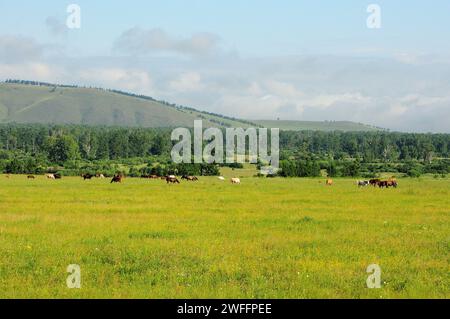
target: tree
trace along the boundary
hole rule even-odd
[[[336,165],[334,161],[330,161],[327,169],[327,173],[328,177],[335,177],[339,174],[338,173]]]
[[[150,151],[152,155],[162,155],[167,152],[171,152],[169,151],[171,148],[171,144],[170,137],[166,136],[162,134],[157,134],[154,138],[151,147]]]
[[[359,161],[354,161],[348,162],[349,161],[345,162],[344,163],[342,170],[342,176],[345,176],[356,177],[360,175],[360,165]]]
[[[56,137],[50,137],[47,141],[47,151],[49,160],[53,163],[63,164],[65,162],[71,160],[75,160],[80,158],[80,156],[78,144],[72,136],[64,135]]]

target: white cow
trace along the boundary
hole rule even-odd
[[[226,179],[222,176],[218,177],[219,180],[223,181]]]
[[[239,178],[231,178],[231,183],[234,184],[240,184],[241,182]]]
[[[45,176],[49,179],[55,179],[55,178],[54,174],[48,174]]]

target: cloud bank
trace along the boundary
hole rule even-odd
[[[248,119],[322,120],[350,120],[402,131],[435,132],[450,132],[450,59],[443,57],[400,54],[389,57],[333,56],[320,56],[316,55],[258,58],[241,58],[236,55],[222,53],[219,37],[209,34],[197,34],[184,38],[171,35],[160,29],[145,30],[133,27],[121,34],[112,45],[113,54],[101,57],[70,57],[52,49],[51,45],[39,43],[32,38],[13,36],[0,36],[0,79],[15,78],[110,88],[130,91],[205,110]]]
[[[197,33],[188,38],[177,37],[170,35],[161,29],[151,29],[147,30],[136,27],[134,27],[122,33],[114,44],[114,51],[121,53],[135,55],[147,55],[157,53],[174,53],[183,55],[200,56],[209,54],[218,49],[219,36],[209,33]]]

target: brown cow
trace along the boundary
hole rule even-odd
[[[388,181],[379,181],[378,184],[379,188],[388,188],[389,186]]]
[[[394,179],[390,179],[386,181],[380,181],[378,184],[379,187],[382,188],[387,188],[392,187],[397,188],[398,185],[396,180]]]
[[[123,176],[121,175],[114,175],[110,183],[121,183],[123,178]]]
[[[31,175],[29,175],[28,174],[27,179],[35,179],[35,176]]]
[[[88,173],[87,174],[83,174],[82,177],[84,180],[90,180],[95,176]]]
[[[198,178],[195,176],[190,176],[184,175],[180,178],[183,180],[183,179],[187,181],[198,181]]]
[[[369,184],[375,187],[380,183],[378,182],[382,182],[381,181],[380,179],[371,179],[370,181],[369,179]]]
[[[394,178],[389,178],[387,182],[388,183],[388,187],[392,187],[397,188],[398,184],[396,179]]]
[[[168,175],[170,176],[166,176],[166,181],[168,185],[170,183],[175,184],[180,184],[180,181],[173,175]]]
[[[332,186],[333,184],[333,180],[331,179],[327,179],[326,182],[327,187],[328,186]]]

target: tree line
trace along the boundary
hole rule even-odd
[[[49,167],[59,167],[76,172],[83,170],[105,170],[112,171],[124,165],[149,169],[156,167],[156,163],[163,169],[179,169],[170,166],[170,152],[174,143],[170,139],[171,130],[160,128],[134,128],[68,125],[17,124],[0,124],[0,171],[12,173],[32,173],[44,171]],[[280,163],[282,176],[319,176],[324,169],[329,176],[371,176],[381,172],[401,172],[413,177],[424,173],[447,174],[449,169],[450,134],[429,134],[382,132],[334,132],[304,131],[300,132],[280,131]],[[192,166],[189,172],[211,174],[218,172],[213,169]],[[142,172],[135,169],[136,174]]]

